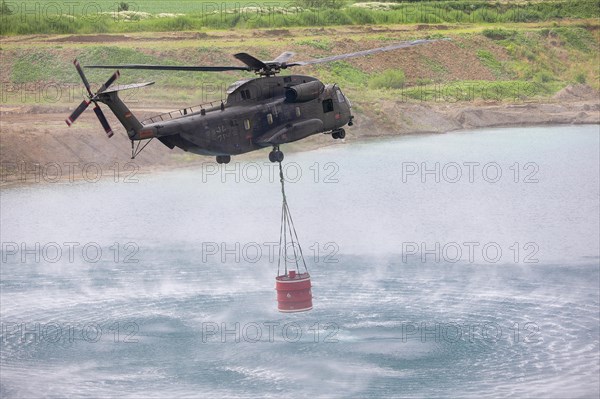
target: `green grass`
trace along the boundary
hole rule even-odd
[[[481,50],[478,53],[479,59],[495,73],[497,77],[513,77],[518,79],[544,83],[553,81],[574,82],[585,81],[591,83],[597,89],[599,85],[598,64],[598,39],[594,37],[590,31],[579,26],[554,26],[556,27],[526,30],[522,29],[515,30],[505,39],[496,40],[497,44],[504,47],[511,59],[505,62],[497,63]]]
[[[550,96],[565,86],[559,83],[555,84],[547,84],[525,81],[514,80],[512,81],[460,81],[451,83],[407,88],[394,92],[397,97],[406,101],[414,100],[418,101],[451,102],[480,100],[495,101],[520,101],[532,98]]]
[[[591,52],[593,48],[597,48],[597,44],[594,39],[591,33],[587,30],[583,28],[576,28],[557,27],[550,30],[548,34],[556,33],[567,45],[575,49],[579,50],[583,52]]]
[[[598,7],[597,2],[588,0],[574,1],[563,1],[523,2],[516,4],[507,1],[497,2],[478,0],[464,0],[462,1],[442,1],[402,2],[398,1],[390,4],[391,11],[379,11],[391,13],[398,11],[406,11],[407,19],[414,18],[408,14],[414,14],[416,18],[423,18],[427,16],[447,21],[466,22],[488,22],[506,18],[509,13],[513,22],[520,22],[542,18],[549,19],[569,16],[578,18],[598,16]],[[225,14],[247,7],[281,7],[291,11],[296,5],[293,1],[281,2],[258,2],[254,0],[228,0],[216,2],[212,1],[182,0],[173,1],[157,0],[126,0],[130,11],[154,13],[203,13],[216,12]],[[37,9],[46,14],[59,14],[90,15],[99,12],[112,12],[118,10],[118,5],[123,0],[95,0],[91,2],[72,2],[72,6],[65,2],[57,2],[53,0],[36,0],[34,4],[30,3],[27,10]],[[6,1],[14,12],[18,12],[23,1]],[[355,1],[347,1],[350,6]],[[361,14],[359,10],[355,15]]]
[[[437,61],[433,59],[429,58],[424,58],[423,61],[424,63],[427,67],[429,69],[438,75],[443,75],[447,73],[448,71],[446,67],[444,65]]]
[[[492,71],[496,78],[501,78],[505,74],[504,69],[502,65],[494,56],[490,51],[484,50],[477,50],[476,54],[482,64]]]
[[[360,88],[366,88],[369,80],[369,75],[360,69],[345,61],[337,61],[324,65],[316,66],[316,73],[324,82],[333,83],[337,83],[343,87]]]
[[[390,69],[378,74],[372,76],[369,81],[369,87],[372,89],[394,89],[403,88],[405,81],[405,76],[403,71],[399,69]]]
[[[316,49],[328,51],[332,49],[332,43],[330,40],[324,39],[317,39],[319,40],[311,39],[305,39],[307,40],[302,40],[296,41],[296,44],[309,46]]]
[[[221,1],[217,2],[213,1],[181,0],[174,1],[162,0],[125,0],[129,5],[129,11],[154,13],[195,13],[202,12],[206,13],[215,11],[224,12],[232,11],[247,6],[255,6],[262,3],[250,0]],[[90,17],[102,12],[113,12],[118,11],[118,5],[124,0],[95,0],[88,2],[63,2],[52,0],[38,0],[27,5],[27,10],[38,10],[45,15],[64,15],[85,16]],[[22,5],[26,1],[11,0],[5,1],[16,14],[21,10]]]
[[[11,82],[19,84],[43,81],[64,81],[69,80],[71,74],[69,68],[61,65],[62,63],[59,57],[42,50],[38,50],[17,57],[11,69]]]
[[[10,79],[12,83],[61,82],[79,83],[80,79],[76,71],[72,66],[70,59],[66,59],[48,50],[33,49],[16,56],[12,65]],[[166,89],[183,90],[191,88],[200,88],[213,91],[216,97],[235,80],[252,76],[248,73],[227,73],[177,72],[131,70],[123,71],[121,80],[125,79],[129,82],[155,81],[159,87]],[[99,65],[138,63],[174,65],[182,65],[175,57],[175,53],[168,57],[162,52],[160,57],[149,55],[134,49],[111,46],[89,46],[82,49],[76,56],[82,65],[94,64]],[[94,89],[102,83],[112,74],[112,70],[86,69],[86,74]],[[207,51],[205,48],[190,50],[192,58],[195,52]]]
[[[559,0],[548,2],[527,2],[523,3],[474,1],[470,0],[458,1],[414,2],[393,4],[386,10],[360,8],[349,5],[339,10],[329,9],[298,9],[291,3],[262,3],[248,0],[217,2],[142,0],[131,2],[128,21],[122,15],[118,17],[108,14],[116,11],[118,2],[111,0],[97,0],[92,3],[74,2],[74,6],[67,7],[67,3],[43,0],[27,4],[27,13],[20,9],[25,2],[8,2],[13,5],[12,15],[5,13],[1,15],[0,35],[92,33],[116,33],[154,31],[173,31],[206,29],[306,27],[311,26],[358,25],[465,23],[488,24],[544,21],[568,18],[599,18],[600,14],[597,0]],[[162,18],[156,16],[160,13],[186,14]]]

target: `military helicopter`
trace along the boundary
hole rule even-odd
[[[97,92],[93,93],[81,65],[75,59],[74,64],[89,95],[65,121],[69,127],[94,102],[94,111],[109,138],[114,134],[98,103],[106,104],[125,128],[132,145],[132,158],[138,155],[149,142],[140,149],[141,141],[155,138],[171,149],[177,147],[196,154],[214,156],[219,164],[229,163],[232,156],[272,146],[269,156],[270,162],[281,162],[284,156],[279,145],[296,141],[318,133],[330,134],[333,139],[343,139],[345,135],[344,125],[353,126],[352,104],[337,84],[325,84],[313,77],[301,75],[277,76],[280,71],[289,68],[331,62],[430,43],[445,39],[409,41],[372,49],[306,61],[288,62],[295,54],[291,52],[284,52],[272,61],[262,61],[247,53],[238,53],[233,56],[245,66],[201,66],[129,65],[91,65],[86,68],[221,72],[226,71],[253,71],[259,77],[235,82],[228,88],[226,101],[216,102],[186,108],[155,116],[140,122],[118,96],[119,91],[144,87],[155,83],[149,82],[110,87],[120,75],[118,69]]]

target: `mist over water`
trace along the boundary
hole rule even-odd
[[[135,184],[113,181],[37,184],[1,190],[2,223],[0,397],[159,397],[217,395],[223,397],[369,397],[478,396],[597,397],[599,393],[600,193],[600,134],[598,126],[565,126],[512,129],[492,129],[349,144],[285,156],[288,201],[313,281],[313,312],[283,315],[276,310],[274,278],[278,271],[273,246],[279,239],[281,196],[276,170],[263,160],[216,167],[212,162],[192,169],[137,175]]]

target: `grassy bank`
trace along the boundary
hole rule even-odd
[[[564,0],[527,2],[455,1],[364,3],[334,1],[340,8],[330,8],[331,2],[255,2],[247,0],[232,2],[200,2],[188,0],[172,1],[139,0],[134,2],[127,2],[127,11],[120,10],[119,3],[112,0],[97,0],[92,3],[60,2],[41,0],[34,3],[7,1],[1,15],[0,35],[48,34],[158,32],[210,29],[316,27],[348,25],[443,24],[485,24],[554,21],[567,18],[571,19],[600,18],[600,5],[597,0]],[[307,7],[314,3],[320,7]]]
[[[53,36],[23,39],[6,37],[0,42],[2,58],[0,102],[4,104],[24,103],[53,105],[60,104],[75,104],[81,101],[82,84],[70,61],[76,57],[84,64],[152,63],[171,65],[237,65],[231,54],[243,51],[268,60],[287,50],[296,52],[295,61],[382,46],[391,42],[426,37],[448,37],[453,40],[418,47],[327,64],[293,69],[294,73],[316,76],[325,82],[339,84],[354,102],[357,109],[369,109],[380,100],[413,102],[504,101],[515,102],[549,98],[568,84],[585,83],[598,90],[598,49],[600,22],[584,20],[561,25],[554,23],[477,25],[467,27],[460,25],[446,26],[442,34],[436,25],[391,25],[386,29],[347,26],[322,29],[292,28],[284,30],[239,30],[233,35],[223,30],[166,34],[152,33],[106,36]],[[174,107],[223,98],[228,85],[236,80],[255,77],[248,72],[202,73],[125,70],[119,80],[121,84],[152,80],[156,85],[146,89],[122,93],[126,100],[134,107],[145,106]],[[109,77],[110,71],[88,70],[87,75],[95,88]]]

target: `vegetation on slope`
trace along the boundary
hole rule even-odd
[[[3,2],[0,8],[0,35],[90,33],[117,33],[159,31],[176,31],[210,29],[303,27],[374,24],[378,25],[459,23],[480,24],[536,22],[565,19],[600,18],[600,3],[596,0],[566,0],[513,2],[465,0],[461,1],[409,1],[385,3],[373,2],[358,3],[335,0],[322,1],[300,0],[293,2],[254,2],[249,0],[217,2],[201,2],[189,0],[170,1],[140,0],[128,3],[111,0],[97,0],[92,3],[62,3],[49,0],[40,0],[33,3],[11,1]]]
[[[79,86],[79,79],[69,61],[76,57],[86,64],[160,63],[170,65],[231,65],[233,52],[245,51],[264,59],[270,59],[287,50],[296,51],[298,60],[376,47],[402,40],[449,37],[451,41],[323,65],[295,69],[294,73],[314,75],[326,82],[337,83],[354,99],[358,107],[382,98],[416,101],[522,100],[548,97],[570,83],[586,83],[599,90],[598,51],[600,27],[597,1],[510,2],[452,1],[377,3],[325,2],[326,7],[306,0],[282,9],[250,9],[251,3],[244,1],[220,3],[220,10],[209,9],[208,4],[183,0],[176,2],[141,0],[124,6],[111,0],[99,0],[95,2],[103,11],[85,19],[75,7],[69,16],[51,6],[57,2],[42,0],[35,5],[45,18],[38,18],[35,13],[23,13],[12,1],[0,4],[1,29],[4,35],[31,33],[96,34],[89,36],[65,36],[36,39],[35,44],[5,36],[2,41],[0,77],[5,83],[0,100],[4,103],[35,100],[16,98],[13,92],[19,88],[53,84]],[[222,98],[228,85],[235,80],[254,77],[249,73],[221,73],[153,72],[128,70],[121,76],[122,83],[152,80],[158,84],[144,92],[144,102],[178,101],[185,103]],[[108,71],[88,70],[90,79],[100,85]],[[72,96],[61,96],[57,102],[76,101]],[[240,28],[234,31],[207,30],[233,27]],[[169,35],[142,31],[170,31]],[[108,10],[118,4],[121,12]],[[288,26],[310,26],[306,28],[281,28]],[[258,27],[269,29],[241,29]]]

